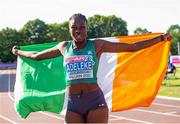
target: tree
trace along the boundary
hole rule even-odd
[[[134,30],[134,34],[145,34],[152,33],[149,31],[145,28],[143,29],[139,27],[138,27]]]
[[[39,19],[35,19],[35,20],[28,21],[20,31],[21,32],[25,35],[25,39],[27,42],[27,44],[33,44],[42,43],[51,42],[50,36],[49,38],[48,35],[48,31],[49,33],[48,25],[44,24],[46,23],[44,22]]]
[[[172,55],[177,55],[178,53],[177,43],[179,42],[180,44],[180,25],[176,24],[177,25],[171,25],[167,31],[169,34],[170,32],[170,34],[172,37],[171,52]]]
[[[22,38],[22,34],[17,31],[18,30],[13,29],[7,27],[7,28],[1,30],[3,31],[0,31],[0,50],[1,48],[0,55],[0,62],[12,62],[16,60],[16,56],[12,55],[11,50],[14,45],[21,45],[23,43],[21,39]]]
[[[52,41],[61,41],[70,40],[71,38],[70,33],[69,35],[68,22],[67,21],[61,24],[53,23],[55,24],[50,24],[48,25],[49,29],[48,36],[51,37]]]
[[[127,25],[125,21],[120,18],[118,18],[114,15],[105,17],[106,16],[96,15],[92,16],[94,17],[89,17],[88,20],[88,26],[89,28],[88,37],[92,38],[103,37],[107,37],[123,35],[128,35]]]

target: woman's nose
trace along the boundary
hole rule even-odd
[[[74,32],[78,35],[81,33],[79,32],[81,31],[77,30]]]

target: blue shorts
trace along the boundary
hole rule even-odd
[[[84,118],[86,117],[89,111],[94,110],[100,108],[107,108],[107,105],[102,91],[100,90],[96,90],[98,91],[94,91],[89,93],[78,95],[71,94],[68,96],[68,100],[67,111],[69,111],[74,112],[79,114]]]

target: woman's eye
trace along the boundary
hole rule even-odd
[[[81,29],[85,29],[85,26],[81,26]]]
[[[71,29],[76,29],[76,27],[71,27]]]

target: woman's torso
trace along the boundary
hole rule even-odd
[[[100,89],[97,83],[96,77],[95,78],[93,77],[91,81],[91,78],[77,80],[79,81],[77,83],[76,80],[75,81],[76,83],[72,83],[68,84],[67,89],[68,94],[84,94],[98,90],[100,90]],[[90,44],[90,42],[92,42],[94,41],[88,41],[87,44],[88,45],[90,46],[86,46],[82,51],[76,51],[72,53],[75,54],[75,57],[79,55],[76,55],[78,54],[84,50],[88,51],[88,54],[93,54],[93,59],[96,59],[94,60],[96,65],[93,67],[97,68],[98,66],[98,61],[97,63],[98,58],[96,56],[96,51],[94,47],[95,47],[94,44],[95,43],[91,44],[93,43]],[[67,42],[66,47],[68,46],[68,51],[72,52],[73,51],[75,51],[70,47],[72,47],[72,42],[71,45],[68,43]],[[68,58],[67,57],[67,54],[69,54],[67,51],[67,48],[63,49],[66,50],[64,53],[64,59]],[[95,68],[95,74],[92,75],[95,76],[96,76],[97,70]],[[82,54],[80,54],[80,56],[84,55],[84,53]],[[67,69],[66,71],[66,77],[67,75]],[[76,54],[76,52],[80,52],[78,53]],[[68,66],[66,65],[65,65],[66,67]],[[89,48],[86,47],[91,47]],[[69,62],[69,57],[68,60]],[[73,70],[72,68],[71,70]]]

